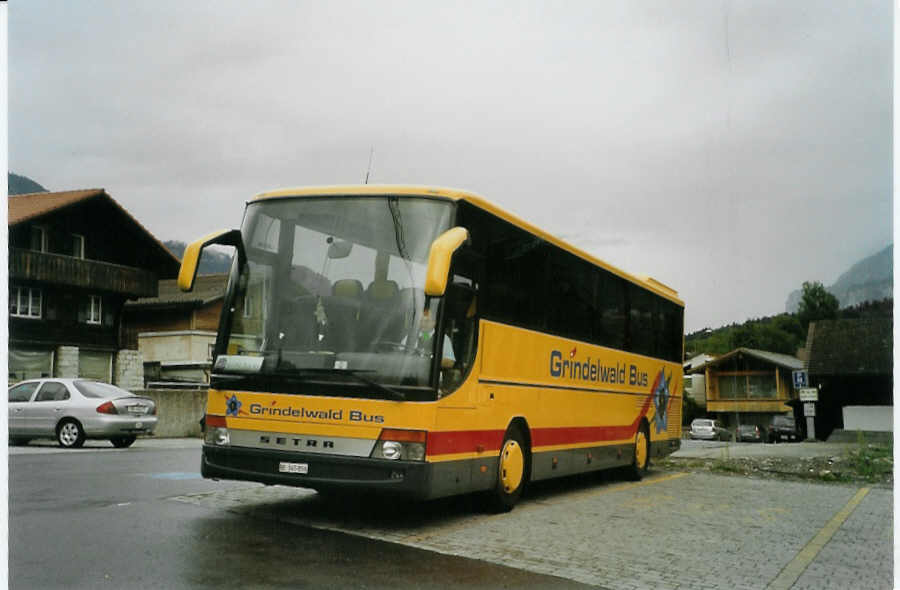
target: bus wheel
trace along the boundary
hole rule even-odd
[[[526,483],[526,473],[528,450],[524,442],[524,437],[517,426],[513,426],[506,433],[501,449],[498,465],[498,478],[490,497],[490,509],[495,512],[507,512],[511,510],[520,498]]]
[[[648,430],[646,424],[641,424],[637,431],[635,439],[634,458],[629,470],[630,478],[636,481],[641,480],[648,470],[650,455],[650,440]]]

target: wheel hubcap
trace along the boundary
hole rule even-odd
[[[69,446],[75,443],[78,437],[78,431],[77,426],[71,423],[66,423],[68,424],[63,425],[60,432],[60,437],[64,445]]]
[[[501,452],[500,463],[500,475],[501,483],[505,492],[509,494],[515,492],[521,483],[524,471],[524,457],[522,449],[516,440],[508,440],[504,445]]]
[[[642,469],[646,466],[648,453],[647,444],[647,439],[643,430],[639,430],[637,434],[636,445],[636,455],[635,459],[636,465],[639,469]]]

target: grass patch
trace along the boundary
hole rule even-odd
[[[710,467],[710,471],[735,474],[747,474],[747,467],[744,465],[739,465],[727,460],[720,460],[713,463]]]
[[[869,444],[850,451],[848,455],[848,464],[858,477],[867,481],[881,481],[893,471],[893,455],[892,448],[888,446]]]

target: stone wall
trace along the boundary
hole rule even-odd
[[[119,350],[116,354],[114,360],[114,384],[124,389],[131,391],[143,388],[144,381],[143,359],[140,352],[136,350]]]
[[[74,378],[78,377],[79,365],[79,348],[76,346],[59,346],[56,350],[54,368],[54,377],[63,378]]]

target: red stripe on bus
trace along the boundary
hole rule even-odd
[[[472,431],[432,431],[427,434],[427,455],[435,455],[491,451],[498,451],[501,447],[505,430],[474,430]]]
[[[630,439],[634,436],[635,428],[631,425],[618,426],[576,427],[542,428],[532,429],[532,442],[534,447],[538,447],[593,442],[601,442]]]
[[[643,405],[640,414],[631,424],[616,426],[591,426],[579,427],[535,428],[531,430],[532,446],[536,447],[594,442],[603,442],[630,439],[634,437],[641,419],[648,413],[652,398],[648,396]],[[499,451],[503,441],[505,430],[479,430],[477,431],[433,431],[428,433],[427,444],[427,455],[432,456],[448,454],[493,451]]]

